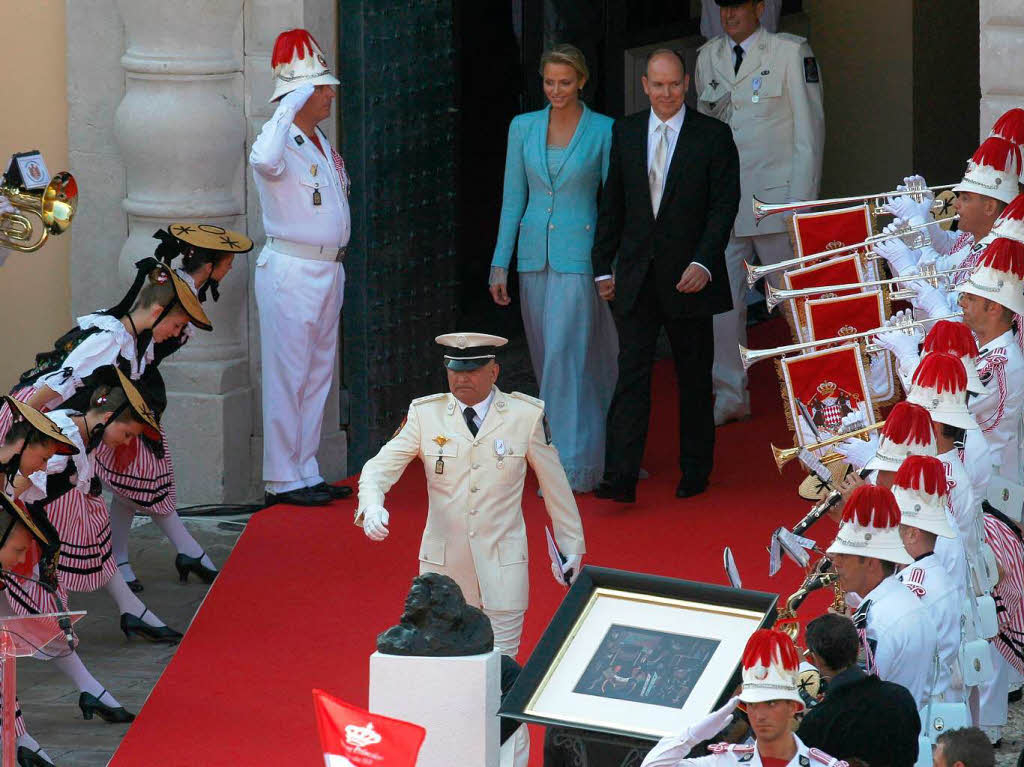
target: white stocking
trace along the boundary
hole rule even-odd
[[[185,527],[179,515],[175,511],[167,515],[153,515],[152,520],[174,546],[179,553],[189,557],[202,557],[201,564],[212,570],[217,569],[202,548]]]
[[[52,760],[47,753],[43,750],[38,742],[30,734],[26,733],[17,738],[16,745],[19,748],[25,748],[45,759],[52,764]]]
[[[122,706],[90,673],[76,652],[74,652],[66,656],[56,658],[52,661],[65,675],[69,677],[75,686],[82,692],[88,693],[99,698],[102,703],[114,707]]]
[[[104,587],[116,602],[120,613],[128,613],[140,618],[147,625],[158,627],[166,625],[152,612],[148,610],[143,602],[131,591],[120,572],[116,572]]]
[[[130,502],[114,493],[112,501],[108,508],[111,524],[111,540],[113,556],[125,581],[135,580],[136,577],[129,562],[128,545],[128,539],[132,523],[136,512],[134,507]]]

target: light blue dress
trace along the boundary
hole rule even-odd
[[[518,234],[521,308],[532,363],[555,444],[573,490],[588,493],[601,481],[604,468],[606,418],[617,376],[618,338],[609,306],[597,293],[588,256],[596,223],[598,189],[607,169],[611,119],[585,109],[572,140],[567,147],[546,146],[548,109],[518,117],[519,125],[510,129],[509,154],[513,156],[507,161],[501,231],[492,265],[507,267],[511,252],[510,231]],[[564,242],[550,236],[552,224],[580,230]],[[540,221],[531,221],[528,210],[542,204]]]

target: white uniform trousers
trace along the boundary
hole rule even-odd
[[[504,655],[509,655],[514,659],[518,653],[524,619],[525,610],[498,611],[481,608],[491,622],[494,639],[494,649]],[[517,729],[509,739],[502,745],[500,753],[500,767],[527,767],[529,760],[529,734],[525,724]]]
[[[336,364],[339,320],[343,302],[345,271],[341,262],[304,259],[286,255],[265,245],[257,261],[255,273],[255,293],[259,314],[262,360],[263,476],[268,492],[282,493],[323,482],[316,459],[324,411]]]
[[[1000,738],[1008,717],[1008,697],[1010,676],[1016,674],[996,647],[994,643],[990,643],[990,651],[995,672],[991,680],[979,686],[979,719],[977,724],[993,742]]]
[[[749,413],[749,394],[747,390],[747,375],[741,363],[738,344],[746,345],[747,295],[748,291],[744,261],[752,262],[755,251],[762,265],[773,264],[794,257],[789,233],[778,233],[741,237],[731,234],[725,253],[725,257],[733,300],[734,309],[714,316],[714,360],[712,373],[715,396],[715,415]],[[779,285],[777,274],[769,277],[772,284]]]

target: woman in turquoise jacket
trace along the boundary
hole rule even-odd
[[[508,305],[507,272],[515,245],[517,249],[522,313],[533,366],[556,446],[573,490],[580,492],[592,491],[603,475],[606,417],[617,375],[617,336],[608,303],[599,298],[592,273],[591,252],[597,219],[599,191],[607,173],[613,120],[590,110],[578,97],[588,75],[583,53],[571,45],[558,45],[541,58],[541,71],[548,108],[516,116],[510,125],[499,233],[492,261],[489,289],[497,305]]]

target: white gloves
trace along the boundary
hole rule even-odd
[[[641,767],[675,767],[686,757],[693,746],[702,741],[711,739],[732,722],[733,712],[739,701],[739,697],[733,697],[721,708],[691,726],[680,736],[668,736],[659,741],[647,755],[642,763]]]
[[[314,86],[307,83],[288,93],[281,100],[281,106],[294,111],[296,113],[302,108],[314,92]]]
[[[912,216],[920,216],[926,220],[930,217],[935,193],[928,191],[914,194],[920,195],[920,203],[909,194],[888,198],[887,203],[883,206],[885,210],[902,219],[908,219]],[[925,180],[920,174],[903,178],[905,183],[897,186],[897,191],[906,191],[909,185],[916,182],[923,186],[927,185]]]
[[[560,585],[571,585],[578,576],[581,568],[582,555],[566,555],[565,572],[564,576],[559,567],[553,562],[551,562],[551,570],[556,582]]]
[[[383,506],[368,506],[363,511],[363,529],[368,538],[377,542],[383,541],[389,534],[388,526],[389,520],[389,513]]]
[[[872,434],[867,441],[857,438],[850,438],[835,446],[836,451],[845,457],[848,463],[854,468],[858,470],[862,469],[877,452],[879,441],[877,434]]]
[[[878,334],[874,339],[877,345],[890,350],[899,361],[904,357],[912,357],[917,358],[919,354],[919,348],[924,336],[919,326],[908,327],[901,329],[901,325],[913,319],[911,310],[901,310],[885,321],[885,327],[893,329]]]
[[[946,292],[933,287],[927,280],[915,280],[907,284],[915,291],[916,296],[912,301],[913,305],[926,314],[929,318],[936,319],[941,318],[953,313]]]
[[[871,248],[881,255],[888,261],[896,276],[902,276],[915,269],[917,262],[917,256],[898,236],[891,239],[875,243]],[[903,219],[897,218],[883,229],[883,234],[888,235],[892,234],[905,223]]]
[[[895,394],[885,355],[881,353],[877,353],[870,356],[868,379],[869,388],[875,401],[889,400]]]
[[[15,213],[16,209],[8,200],[4,195],[0,195],[0,214],[7,213]]]

